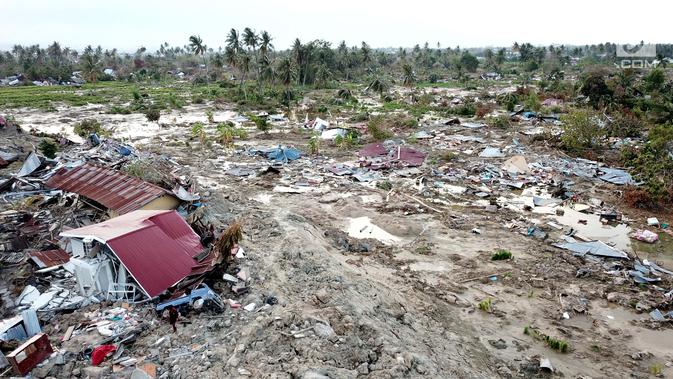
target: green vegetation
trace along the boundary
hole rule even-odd
[[[51,139],[46,138],[48,139],[43,139],[38,146],[38,148],[43,155],[48,158],[52,159],[56,157],[56,153],[58,150],[58,145]]]
[[[491,259],[492,261],[507,260],[512,259],[512,254],[509,250],[501,249],[492,255]]]
[[[532,337],[538,340],[545,342],[550,349],[556,350],[562,353],[566,353],[570,350],[570,346],[567,341],[566,341],[552,337],[541,332],[537,329],[533,327],[529,326],[524,326],[524,334]]]
[[[151,108],[153,109],[148,109],[145,113],[146,117],[148,121],[158,121],[160,117],[160,111],[157,109]]]
[[[655,376],[661,376],[663,371],[663,365],[659,363],[655,363],[657,364],[652,364],[649,368],[649,373]]]
[[[321,140],[319,135],[315,134],[310,137],[308,144],[308,147],[309,153],[313,155],[317,155],[319,153],[321,144]]]
[[[367,129],[372,138],[376,141],[382,141],[392,137],[393,135],[384,125],[386,121],[384,117],[378,116],[371,119],[367,125]]]
[[[100,124],[97,120],[93,119],[85,119],[80,122],[75,124],[73,129],[74,133],[78,135],[83,138],[88,138],[92,134],[103,135],[107,134],[102,128]]]
[[[388,180],[381,180],[383,181],[379,181],[376,183],[376,187],[383,190],[388,191],[392,190],[393,186],[391,182]]]
[[[561,117],[564,132],[561,138],[563,148],[568,151],[576,154],[580,154],[586,150],[591,150],[599,148],[605,135],[605,131],[599,124],[600,120],[597,114],[590,110],[580,109],[582,110],[576,110],[568,114]]]
[[[509,116],[505,115],[499,115],[501,116],[494,117],[490,117],[486,120],[489,126],[499,128],[503,129],[507,129],[511,127],[511,121]]]
[[[492,311],[492,302],[491,298],[486,298],[486,299],[478,303],[478,308],[482,311],[489,313]]]

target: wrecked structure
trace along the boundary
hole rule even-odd
[[[89,163],[72,168],[61,168],[46,182],[47,186],[65,191],[77,193],[101,205],[110,211],[112,215],[121,215],[138,209],[151,210],[162,210],[175,209],[181,201],[168,191],[158,186],[120,172],[111,168]]]
[[[100,295],[104,298],[134,302],[146,298],[154,298],[187,277],[196,269],[204,264],[196,261],[197,256],[203,251],[200,238],[182,218],[174,211],[137,210],[97,224],[61,232],[60,236],[68,239],[65,250],[71,253],[73,257],[70,262],[74,269],[79,291],[82,296]]]

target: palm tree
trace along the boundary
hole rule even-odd
[[[207,62],[205,57],[205,53],[207,49],[202,40],[200,36],[194,35],[189,37],[190,44],[189,42],[189,47],[192,53],[196,56],[201,55],[203,59],[206,72],[206,81],[208,81],[208,73]]]
[[[247,99],[247,95],[245,91],[245,87],[244,85],[248,72],[250,71],[251,57],[248,53],[243,52],[238,55],[238,68],[241,73],[241,78],[239,86],[239,91],[242,90],[246,99]]]
[[[315,79],[316,81],[317,87],[325,87],[332,77],[332,73],[329,69],[326,64],[322,63],[318,68],[315,75]]]
[[[274,45],[271,42],[273,39],[267,31],[262,31],[260,35],[260,45],[259,50],[262,55],[265,56],[271,51],[274,49]]]
[[[379,96],[383,96],[384,93],[388,91],[389,86],[388,85],[384,80],[377,76],[372,81],[366,88],[366,91],[371,90],[379,94]]]
[[[283,97],[288,107],[293,96],[290,86],[295,80],[298,76],[292,59],[290,56],[286,56],[281,60],[277,69],[277,76],[285,87]]]
[[[402,68],[403,72],[403,84],[406,86],[411,86],[416,82],[416,78],[415,73],[412,66],[409,64],[404,64]]]
[[[82,70],[86,79],[91,82],[96,82],[97,78],[100,73],[101,65],[100,59],[93,53],[87,53],[82,56]]]
[[[301,69],[303,61],[303,52],[304,50],[302,45],[299,39],[297,38],[296,38],[293,44],[291,52],[292,56],[294,59],[297,66]],[[297,84],[299,84],[301,79],[301,75],[296,75],[297,79]]]
[[[281,83],[287,87],[295,80],[297,76],[297,72],[294,63],[290,57],[284,57],[280,62],[276,71],[277,72],[277,76]]]
[[[234,53],[238,54],[241,49],[241,46],[239,37],[239,33],[233,28],[232,28],[229,33],[226,39],[227,47],[233,49]]]

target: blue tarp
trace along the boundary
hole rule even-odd
[[[280,145],[279,147],[267,150],[265,153],[266,157],[269,159],[285,163],[301,158],[301,153],[299,150],[292,148],[282,148]]]

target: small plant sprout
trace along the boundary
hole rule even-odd
[[[499,249],[497,252],[492,255],[491,260],[493,261],[508,260],[512,259],[512,254],[510,251],[503,249]]]

